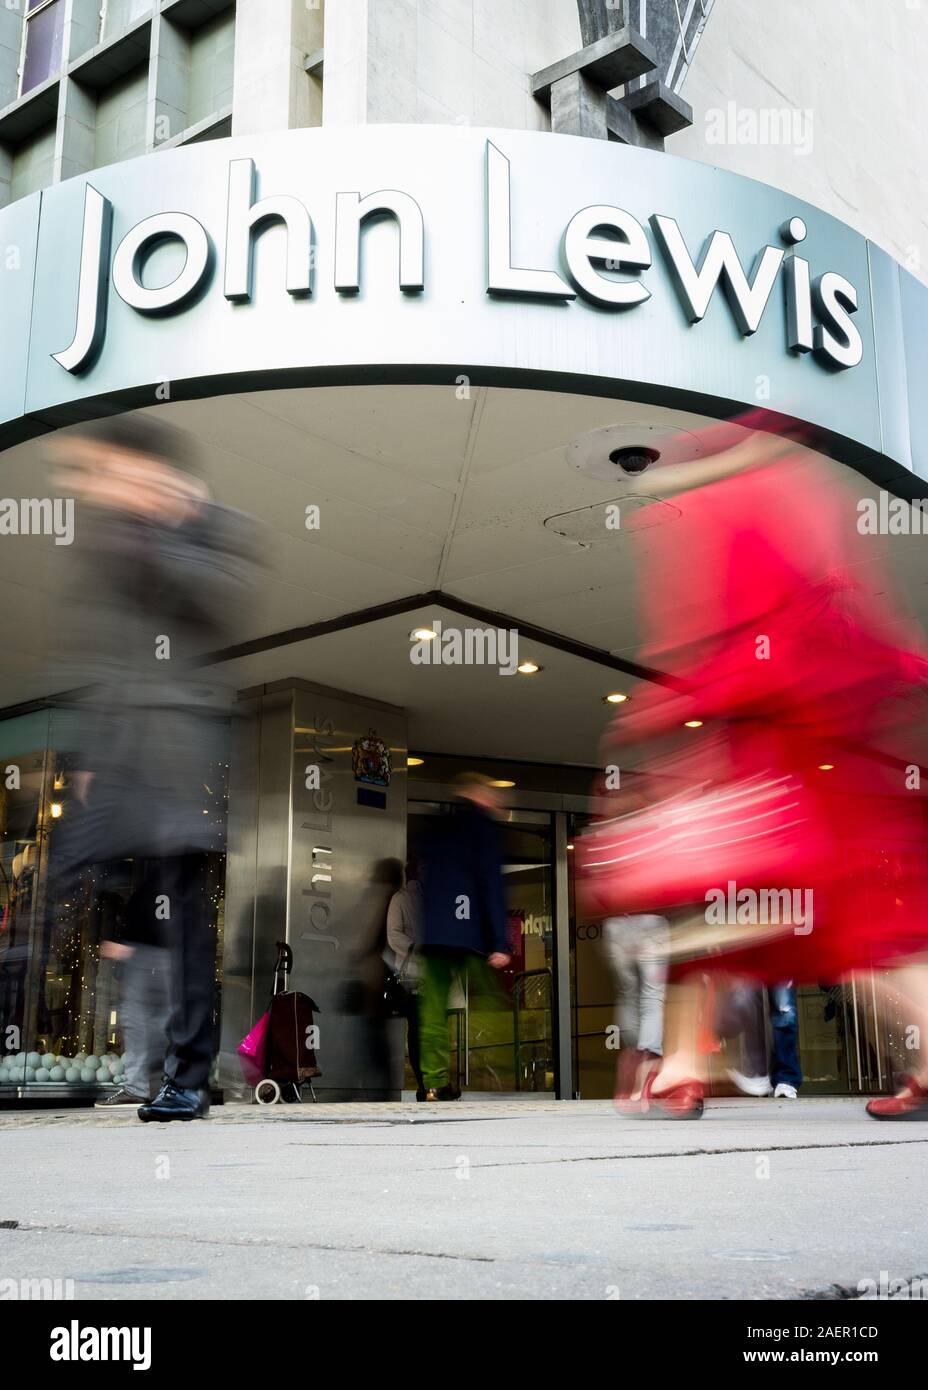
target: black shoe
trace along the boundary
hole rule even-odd
[[[132,1093],[124,1087],[119,1087],[117,1090],[94,1102],[94,1108],[103,1108],[107,1109],[121,1107],[138,1107],[141,1103],[146,1105],[150,1102],[148,1097]]]
[[[461,1093],[460,1089],[449,1084],[439,1088],[429,1088],[425,1095],[426,1102],[446,1102],[459,1101],[461,1097]]]
[[[166,1079],[161,1089],[153,1100],[138,1107],[138,1118],[144,1122],[153,1121],[191,1120],[199,1118],[208,1118],[209,1110],[209,1092],[181,1088]]]

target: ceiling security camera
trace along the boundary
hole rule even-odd
[[[618,491],[626,491],[626,479],[646,471],[649,466],[660,460],[661,465],[701,457],[708,449],[700,436],[688,430],[649,423],[645,420],[634,420],[597,428],[576,437],[567,446],[567,464],[584,476],[617,486]]]
[[[615,449],[609,453],[609,461],[619,467],[627,474],[635,475],[644,472],[651,464],[659,459],[660,455],[657,450],[642,446],[629,446]]]

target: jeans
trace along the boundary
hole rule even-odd
[[[803,1079],[798,1050],[798,1016],[795,987],[787,983],[768,988],[768,996],[772,1034],[772,1048],[771,1081],[773,1085],[786,1084],[799,1088]]]
[[[717,1008],[715,1030],[721,1038],[741,1037],[745,1071],[752,1076],[769,1076],[772,1085],[787,1084],[800,1088],[803,1080],[798,1049],[798,1016],[795,989],[789,982],[771,987],[766,991],[772,1034],[772,1055],[768,1060],[764,1007],[764,991],[760,986],[741,984],[731,987],[722,998]]]
[[[120,1026],[126,1054],[124,1087],[135,1095],[149,1098],[151,1073],[156,1069],[161,1072],[165,1055],[167,1026],[170,1008],[170,957],[167,949],[147,944],[132,945],[132,955],[121,964]]]
[[[637,914],[610,918],[604,922],[604,938],[617,983],[616,1013],[620,1047],[633,1047],[659,1055],[663,1053],[663,1022],[667,969],[666,955],[669,943],[669,928],[666,918],[654,915]]]
[[[213,1059],[216,935],[212,927],[210,905],[207,897],[206,858],[198,853],[164,858],[157,866],[157,891],[168,898],[170,906],[171,1010],[168,1025],[165,1076],[181,1088],[197,1090],[207,1087]]]

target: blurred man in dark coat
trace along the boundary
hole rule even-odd
[[[255,585],[258,572],[253,525],[245,516],[212,502],[187,436],[146,414],[110,417],[54,442],[58,490],[77,499],[76,544],[67,556],[68,630],[60,683],[71,692],[56,717],[56,745],[66,751],[70,802],[55,831],[51,868],[60,886],[86,865],[127,857],[144,858],[154,867],[148,881],[172,951],[172,1001],[164,1084],[154,1101],[139,1108],[140,1119],[192,1119],[206,1114],[213,1041],[215,942],[207,896],[206,854],[224,849],[224,824],[210,787],[223,756],[232,695],[197,667],[195,658],[229,640]]]
[[[510,960],[502,863],[502,833],[497,818],[501,808],[499,793],[489,780],[477,774],[466,774],[457,785],[458,799],[450,816],[438,819],[424,853],[425,868],[422,920],[422,980],[419,995],[419,1028],[420,1064],[428,1102],[458,1100],[461,1092],[451,1082],[447,1011],[452,980],[484,963],[495,969],[505,969]]]

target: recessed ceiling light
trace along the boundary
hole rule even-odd
[[[540,672],[543,668],[537,663],[531,660],[527,660],[520,663],[517,667],[518,673],[525,675],[531,675]]]
[[[424,764],[424,759],[414,756],[409,756],[407,759],[407,767],[417,767]]]
[[[515,787],[515,782],[510,780],[502,779],[495,779],[490,782],[491,786],[498,789],[506,789]]]
[[[819,770],[826,771],[833,770],[835,765],[828,763],[824,763],[819,765]]]
[[[688,728],[698,728],[703,726],[703,721],[699,719],[686,720],[684,726]]]
[[[618,692],[613,692],[603,696],[603,702],[610,704],[619,704],[626,701],[630,698],[626,693]]]
[[[566,846],[566,851],[570,851],[574,850],[575,847],[573,843],[568,843]]]
[[[434,629],[424,627],[420,627],[413,630],[410,635],[410,640],[417,641],[426,641],[435,639],[438,635]]]

